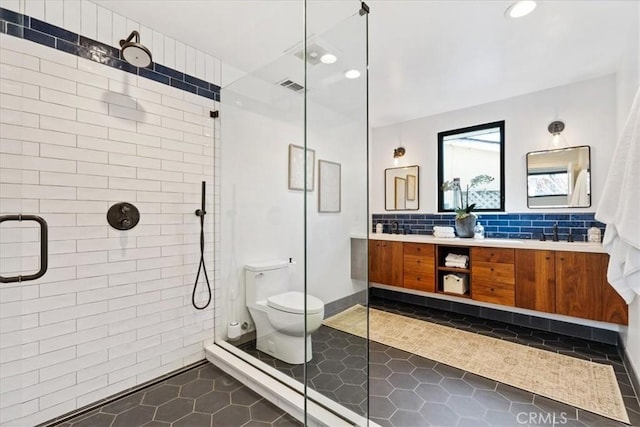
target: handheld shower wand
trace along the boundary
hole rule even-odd
[[[200,249],[201,255],[197,274],[193,288],[192,295],[192,303],[195,308],[199,310],[205,309],[210,303],[212,298],[212,294],[204,260],[204,218],[206,214],[205,205],[206,182],[202,180],[202,190],[201,209],[198,209],[194,212],[196,216],[200,217]],[[208,299],[205,305],[201,306],[198,306],[195,300],[196,290],[201,270],[203,272],[208,292]]]

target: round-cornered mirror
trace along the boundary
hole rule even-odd
[[[411,166],[385,169],[385,210],[389,211],[402,210],[419,210],[419,167],[415,165]]]
[[[583,208],[591,206],[590,151],[590,146],[579,146],[560,149],[531,152],[527,154],[527,207],[532,208]]]

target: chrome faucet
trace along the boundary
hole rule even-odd
[[[559,241],[558,232],[558,222],[556,222],[553,227],[553,234],[552,241],[557,242]]]

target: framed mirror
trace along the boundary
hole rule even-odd
[[[590,146],[579,146],[559,149],[539,151],[527,153],[526,157],[527,167],[527,207],[532,208],[582,208],[591,206],[590,152]]]
[[[439,212],[449,212],[475,204],[474,211],[504,211],[505,205],[504,178],[504,155],[505,125],[504,121],[493,122],[459,129],[451,130],[438,133],[438,206]],[[454,197],[454,191],[442,191],[443,183],[453,182],[456,177],[459,181],[461,193]],[[477,182],[482,182],[482,185],[472,186]],[[479,179],[481,176],[488,179]]]
[[[419,210],[419,167],[415,165],[411,166],[385,169],[385,210],[389,211],[398,210]]]

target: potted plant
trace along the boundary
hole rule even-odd
[[[441,187],[442,191],[454,191],[454,210],[456,213],[455,224],[456,234],[460,237],[473,237],[474,229],[476,223],[477,217],[472,213],[476,205],[475,203],[469,204],[469,194],[471,190],[477,187],[484,186],[492,182],[494,178],[485,174],[474,176],[466,187],[466,191],[463,193],[460,186],[460,178],[454,178],[453,180],[444,182]]]

